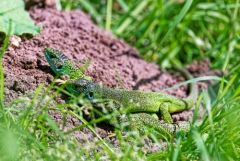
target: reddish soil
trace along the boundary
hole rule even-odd
[[[29,39],[21,38],[18,44],[11,44],[4,57],[5,83],[6,101],[9,102],[15,98],[34,90],[41,83],[48,85],[53,80],[54,76],[49,67],[44,57],[43,51],[45,47],[50,47],[59,49],[65,53],[72,60],[81,62],[89,58],[92,62],[87,73],[89,76],[93,77],[95,82],[101,82],[105,85],[111,87],[122,87],[130,89],[134,89],[154,91],[159,91],[164,88],[172,86],[185,79],[178,73],[169,73],[161,70],[158,65],[144,61],[139,55],[138,51],[128,45],[123,41],[116,38],[110,33],[101,29],[94,24],[87,15],[80,11],[63,12],[52,9],[31,9],[29,12],[36,24],[42,27],[42,32],[38,35]],[[189,71],[195,76],[204,75],[209,72],[209,61],[202,61],[200,62],[195,62],[188,67]],[[174,115],[175,121],[180,120],[188,120],[192,113],[191,111],[186,111],[179,114]],[[171,91],[170,93],[177,96],[182,97],[186,97],[186,86],[179,89]],[[56,120],[61,120],[61,115],[52,113]],[[77,120],[69,118],[73,126]],[[105,133],[103,129],[99,129],[99,133]],[[78,135],[80,140],[83,135]],[[205,86],[206,84],[201,84]]]

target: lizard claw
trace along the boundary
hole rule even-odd
[[[59,85],[62,85],[66,83],[67,81],[68,80],[57,79],[53,81]]]
[[[53,81],[59,85],[67,84],[65,83],[70,79],[68,75],[63,75],[59,78],[61,79],[55,79],[55,81]]]
[[[110,135],[109,133],[107,137],[109,138],[116,137],[116,134],[114,133],[110,133]]]

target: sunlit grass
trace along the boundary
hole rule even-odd
[[[238,18],[240,5],[238,1],[233,0],[225,1],[211,1],[193,0],[180,1],[174,0],[166,1],[158,0],[154,1],[150,0],[143,1],[139,0],[135,1],[136,0],[119,0],[113,1],[112,12],[106,9],[107,0],[98,3],[94,0],[90,1],[85,1],[77,0],[72,3],[69,1],[62,0],[63,4],[63,8],[65,8],[71,4],[71,8],[80,8],[89,13],[98,25],[104,28],[106,23],[111,24],[112,32],[119,37],[123,38],[129,43],[137,48],[143,57],[147,60],[156,62],[163,67],[171,67],[171,61],[180,64],[190,64],[194,59],[209,58],[212,63],[212,67],[217,68],[226,68],[227,64],[233,67],[239,59],[234,56],[239,50],[239,46],[237,43],[239,39],[239,22]],[[109,23],[110,12],[112,19]],[[230,60],[230,64],[226,63]]]

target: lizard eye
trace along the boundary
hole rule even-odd
[[[88,95],[88,99],[92,100],[94,97],[94,93],[93,92],[89,92]]]
[[[62,69],[63,65],[60,65],[59,64],[58,69]]]

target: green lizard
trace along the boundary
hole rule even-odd
[[[127,113],[135,113],[130,115],[132,120],[133,124],[136,128],[141,130],[144,127],[141,125],[146,125],[152,127],[156,129],[160,132],[167,135],[171,135],[172,133],[176,132],[176,128],[181,129],[188,129],[188,124],[182,124],[178,125],[172,124],[173,122],[170,113],[180,112],[194,107],[194,103],[197,98],[198,94],[198,89],[195,83],[190,84],[190,93],[188,97],[183,99],[159,92],[146,92],[133,90],[117,89],[108,88],[95,83],[91,80],[83,79],[86,77],[83,72],[79,69],[73,68],[72,63],[68,58],[61,53],[55,50],[51,49],[45,49],[45,54],[46,58],[49,63],[52,70],[58,75],[67,75],[71,79],[66,82],[68,92],[78,95],[84,93],[90,101],[96,98],[100,98],[113,100],[119,103],[125,108]],[[166,123],[161,123],[150,114],[156,113],[162,116]],[[180,70],[189,80],[193,77],[185,70]],[[78,74],[79,78],[76,77]],[[77,71],[80,70],[81,72]]]
[[[123,106],[128,107],[126,113],[137,113],[141,112],[152,113],[159,113],[163,118],[165,122],[169,123],[173,123],[170,113],[174,113],[179,112],[190,109],[190,108],[194,107],[195,100],[192,98],[195,98],[196,94],[195,87],[191,87],[195,89],[195,90],[192,90],[190,94],[187,98],[178,98],[164,93],[158,92],[146,92],[134,90],[118,89],[114,89],[102,86],[92,81],[80,78],[80,79],[70,81],[66,82],[68,90],[76,95],[83,93],[90,100],[97,98],[114,100]]]

